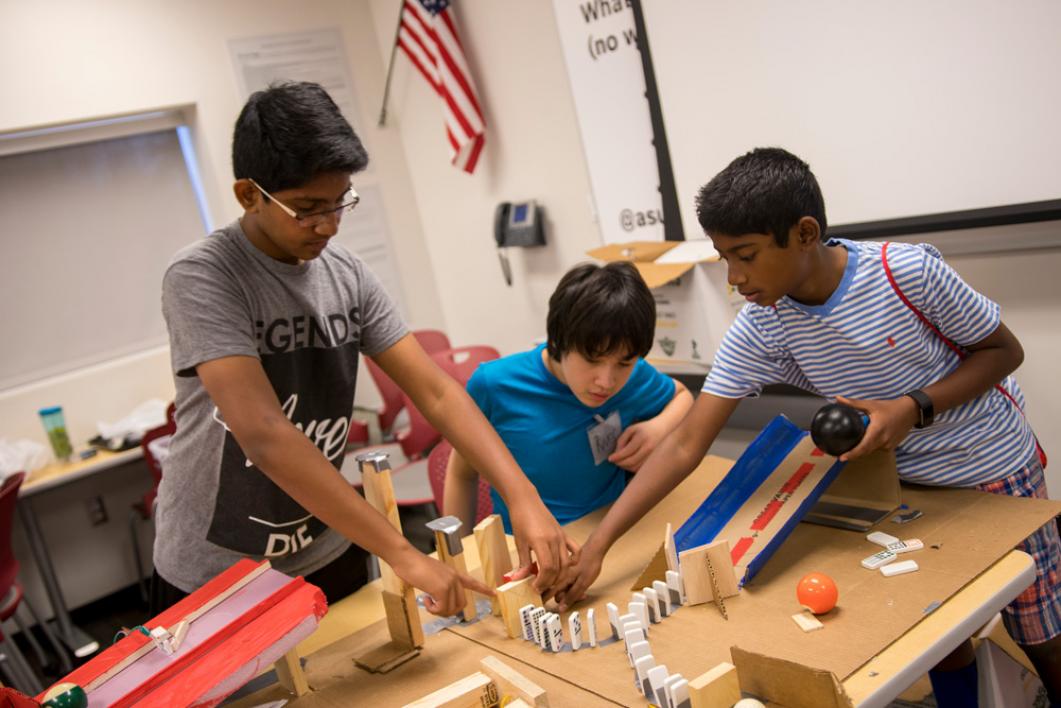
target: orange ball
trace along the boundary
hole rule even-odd
[[[806,575],[798,583],[796,593],[798,602],[814,614],[825,614],[834,608],[838,599],[838,590],[836,584],[831,577],[819,572],[814,572]]]

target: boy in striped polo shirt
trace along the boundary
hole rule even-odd
[[[849,461],[879,448],[895,449],[900,478],[915,483],[976,488],[993,493],[1047,497],[1043,469],[1033,432],[1023,415],[1023,396],[1011,374],[1023,360],[1022,346],[1001,320],[998,305],[965,283],[932,246],[827,239],[824,199],[807,163],[779,148],[759,148],[735,160],[700,190],[697,201],[698,219],[728,267],[728,280],[748,301],[725,336],[700,394],[690,413],[650,457],[585,545],[562,602],[566,606],[579,599],[598,574],[604,554],[625,531],[694,469],[743,397],[757,395],[765,384],[786,383],[855,406],[871,419],[862,443],[841,458]],[[1037,580],[1003,612],[1006,627],[1035,665],[1054,703],[1061,703],[1061,549],[1056,525],[1051,522],[1019,546],[1036,560]],[[938,699],[955,694],[951,684],[971,685],[975,697],[975,664],[971,645],[968,641],[931,672]],[[964,352],[960,359],[939,335],[922,322],[913,307]]]

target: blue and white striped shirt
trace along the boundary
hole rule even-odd
[[[744,307],[724,337],[702,391],[729,399],[757,395],[765,384],[786,383],[831,398],[839,395],[860,399],[892,399],[936,382],[958,368],[958,358],[900,299],[886,278],[882,261],[882,243],[833,239],[829,245],[841,245],[848,250],[848,262],[841,282],[826,304],[808,307],[785,296],[770,308],[749,304]],[[912,430],[896,451],[899,473],[903,480],[931,485],[970,486],[1005,478],[1032,456],[1035,448],[1033,432],[1020,411],[994,387],[986,393],[962,405],[940,413],[929,428]],[[1000,323],[1000,306],[967,285],[933,246],[893,243],[888,248],[888,263],[902,292],[941,332],[959,345],[972,345],[990,335]],[[1011,375],[1002,384],[1023,409],[1024,396]]]

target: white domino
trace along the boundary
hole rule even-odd
[[[595,609],[591,608],[587,610],[587,620],[588,638],[589,646],[592,648],[596,648],[597,644],[596,623],[595,616]]]
[[[612,638],[616,640],[620,638],[619,629],[620,631],[618,609],[616,604],[608,602],[606,606],[609,622],[612,632]]]
[[[665,682],[669,675],[667,670],[666,665],[661,664],[649,669],[647,676],[652,696],[646,695],[650,702],[661,708],[668,708],[669,702],[666,697],[665,688]]]
[[[691,708],[691,702],[688,685],[688,681],[679,674],[674,674],[668,678],[664,685],[672,708]]]
[[[887,545],[887,549],[893,553],[900,554],[923,549],[923,542],[919,539],[908,539],[906,540]]]
[[[900,542],[900,539],[880,531],[870,533],[866,537],[867,540],[873,543],[887,548],[889,545]]]
[[[899,562],[890,564],[880,568],[880,572],[886,577],[918,571],[919,567],[915,560],[906,560]]]
[[[643,627],[647,633],[650,622],[647,604],[643,602],[634,601],[636,602],[630,602],[628,606],[628,612],[637,616]],[[635,594],[640,595],[640,593]]]
[[[656,666],[653,655],[649,654],[639,658],[635,663],[635,669],[636,675],[635,682],[639,691],[647,697],[651,696],[647,673]]]
[[[644,656],[652,655],[649,643],[647,641],[641,640],[628,645],[628,658],[631,665],[636,667],[637,660]]]
[[[519,612],[521,620],[522,636],[523,639],[529,641],[533,639],[533,630],[531,624],[530,615],[536,607],[532,604],[528,604],[521,608]]]
[[[885,550],[863,559],[862,558],[861,564],[863,567],[871,570],[877,569],[890,563],[897,558],[896,554],[887,550]]]
[[[675,571],[668,570],[665,575],[667,587],[670,593],[670,599],[672,607],[675,610],[684,604],[685,600],[684,591],[681,577],[679,573]]]
[[[572,650],[577,651],[582,646],[582,626],[578,611],[574,611],[569,615],[568,622],[568,627],[571,638]]]
[[[531,626],[531,635],[530,640],[536,644],[541,645],[542,641],[542,622],[547,612],[541,607],[537,607],[529,613]]]
[[[670,595],[670,591],[665,582],[657,580],[653,582],[653,588],[659,601],[659,610],[661,617],[667,617],[673,612],[673,608]]]
[[[641,594],[645,596],[649,619],[651,623],[659,623],[662,619],[659,607],[659,599],[656,591],[648,587],[644,587]]]
[[[556,652],[560,652],[564,644],[563,637],[562,624],[559,615],[553,614],[548,622],[549,645],[546,649]]]

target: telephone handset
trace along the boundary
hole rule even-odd
[[[502,271],[506,282],[510,287],[512,283],[511,269],[505,249],[509,247],[535,247],[545,245],[542,208],[532,200],[525,202],[502,202],[495,208],[494,223],[494,235]]]

